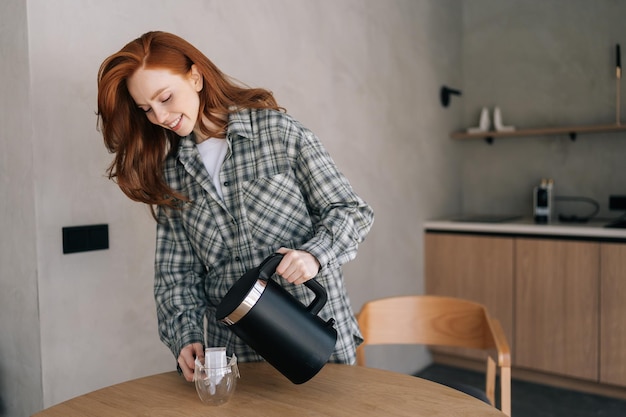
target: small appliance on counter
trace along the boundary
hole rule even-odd
[[[554,182],[553,179],[542,179],[540,185],[534,188],[533,193],[533,199],[534,217],[535,223],[542,224],[546,224],[551,222],[553,218],[554,199],[553,190],[553,186]]]
[[[618,210],[624,212],[621,216],[613,220],[609,223],[604,226],[610,228],[626,228],[626,196],[610,195],[609,198],[609,210]]]

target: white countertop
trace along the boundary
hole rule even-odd
[[[560,236],[588,238],[626,239],[626,229],[609,228],[603,227],[607,222],[569,223],[563,223],[559,222],[547,224],[536,224],[533,219],[523,219],[501,222],[485,222],[450,220],[434,220],[426,221],[423,228],[428,231],[472,232],[479,233],[525,235]]]

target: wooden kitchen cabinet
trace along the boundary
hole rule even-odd
[[[500,321],[508,340],[512,340],[513,334],[513,239],[508,237],[500,237],[438,233],[425,233],[425,281],[427,294],[452,296],[468,299],[485,305],[492,316]],[[438,351],[449,353],[453,352],[462,356],[475,357],[480,356],[468,350],[446,348]]]
[[[600,286],[601,313],[600,328],[600,382],[620,386],[626,386],[626,244],[603,243],[601,247]]]
[[[425,293],[463,297],[485,304],[493,316],[501,321],[512,349],[513,372],[519,378],[626,399],[626,235],[623,231],[597,227],[549,228],[527,223],[503,225],[483,224],[479,225],[437,221],[427,224],[425,236]],[[478,357],[468,351],[437,350],[435,360],[447,364],[473,368]]]
[[[594,381],[598,381],[599,297],[600,244],[596,242],[550,239],[516,238],[515,243],[515,321],[514,365],[556,374]]]

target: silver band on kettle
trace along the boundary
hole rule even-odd
[[[256,304],[263,293],[267,285],[267,281],[263,280],[257,280],[244,299],[238,307],[234,311],[224,318],[221,321],[227,325],[232,325],[236,323],[248,313]]]

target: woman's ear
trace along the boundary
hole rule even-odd
[[[189,76],[194,86],[196,91],[199,92],[203,89],[203,78],[195,64],[194,63],[191,67],[190,71]]]

